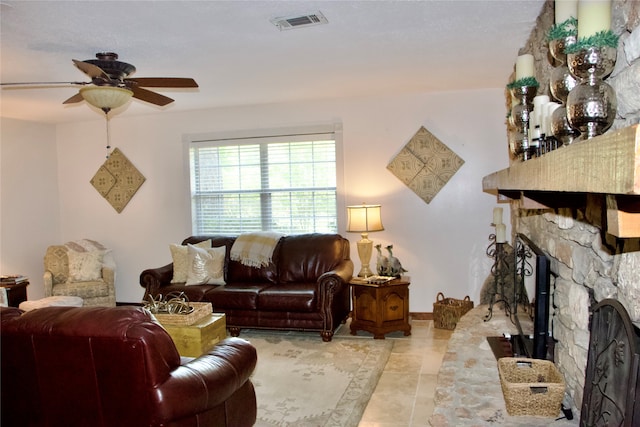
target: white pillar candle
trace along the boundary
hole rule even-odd
[[[506,241],[506,225],[504,224],[499,224],[497,225],[496,226],[496,243],[505,243]]]
[[[536,115],[534,110],[534,114],[530,114],[529,129],[529,140],[531,144],[533,141],[541,138],[541,131],[540,124],[538,120],[538,116]]]
[[[545,95],[539,95],[534,97],[533,103],[534,108],[533,113],[536,118],[536,124],[541,125],[542,123],[542,118],[544,114],[544,106],[550,102],[549,96]]]
[[[525,54],[517,57],[516,66],[516,75],[515,79],[518,80],[528,77],[534,77],[534,59],[533,55],[529,54]]]
[[[495,207],[493,210],[493,224],[495,225],[502,224],[503,208],[499,207]]]
[[[610,30],[611,26],[611,0],[580,0],[578,4],[578,38],[586,38],[594,35],[599,32]]]
[[[555,24],[559,25],[571,18],[577,18],[578,2],[577,0],[555,0]]]

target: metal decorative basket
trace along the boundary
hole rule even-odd
[[[211,303],[205,302],[190,302],[187,296],[182,292],[173,292],[164,296],[160,295],[155,299],[150,295],[144,305],[155,317],[161,324],[182,325],[191,325],[206,316],[212,314],[212,307]]]

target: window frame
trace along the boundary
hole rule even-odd
[[[336,207],[337,233],[341,233],[345,229],[346,223],[346,218],[343,214],[347,208],[344,198],[344,163],[342,129],[342,123],[323,123],[323,124],[277,128],[241,130],[188,134],[183,135],[183,139],[185,195],[185,202],[188,207],[188,217],[185,218],[192,235],[198,233],[194,228],[194,217],[195,213],[193,209],[191,189],[190,147],[195,143],[236,142],[240,143],[261,142],[268,142],[272,140],[278,142],[283,142],[282,137],[291,137],[302,136],[325,135],[332,134],[335,143],[336,169]]]

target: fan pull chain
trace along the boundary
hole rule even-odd
[[[107,143],[106,148],[107,152],[106,156],[107,160],[110,156],[111,145],[110,140],[110,118],[108,114],[109,113],[105,113],[106,119],[106,125]]]

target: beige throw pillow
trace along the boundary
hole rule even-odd
[[[67,254],[69,262],[69,281],[72,282],[95,281],[101,279],[102,275],[101,271],[104,251],[77,252],[72,250],[68,250]]]
[[[188,259],[189,267],[186,285],[212,284],[225,285],[224,274],[224,266],[226,251],[226,246],[205,249],[199,248],[188,244]]]
[[[188,263],[187,245],[171,244],[170,249],[173,261],[173,277],[170,283],[183,283],[187,281],[188,271],[189,268]],[[211,248],[211,240],[209,239],[198,243],[192,246],[200,248]]]

